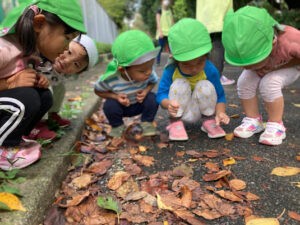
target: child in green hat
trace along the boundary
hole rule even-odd
[[[242,121],[241,125],[234,129],[235,136],[243,138],[248,138],[257,133],[264,131],[260,136],[259,142],[268,145],[280,145],[286,137],[286,129],[282,121],[284,109],[284,101],[282,93],[282,88],[296,81],[300,75],[300,31],[290,26],[280,25],[271,17],[265,9],[248,6],[238,9],[235,13],[230,12],[226,15],[222,37],[222,41],[225,48],[225,60],[232,65],[244,67],[244,69],[238,80],[237,87],[238,95],[241,100],[242,106],[246,116]],[[268,118],[264,129],[261,113],[259,113],[257,93],[257,88],[263,99]]]
[[[3,28],[0,32],[0,115],[0,168],[6,170],[23,168],[33,163],[39,159],[41,154],[41,146],[36,142],[22,142],[22,136],[28,134],[36,124],[50,108],[52,104],[52,96],[48,87],[49,83],[46,77],[38,73],[29,66],[35,67],[40,54],[52,62],[67,48],[70,41],[82,32],[85,32],[81,10],[77,0],[34,0],[32,1],[26,1],[10,13],[1,24]]]
[[[158,108],[155,98],[155,94],[151,91],[159,79],[153,69],[153,65],[159,49],[154,47],[152,40],[144,32],[136,30],[131,30],[123,33],[117,37],[113,44],[112,49],[113,59],[108,65],[105,73],[100,76],[99,80],[95,85],[95,93],[99,96],[106,99],[103,108],[105,114],[112,128],[112,129],[109,135],[113,137],[121,137],[124,130],[123,117],[130,117],[141,114],[142,127],[144,136],[152,136],[156,134],[156,128],[152,125]]]
[[[159,86],[157,94],[157,102],[165,109],[167,109],[170,117],[170,125],[166,128],[169,132],[169,139],[177,141],[189,140],[184,126],[183,121],[193,123],[199,121],[202,115],[204,116],[201,129],[208,134],[209,138],[216,138],[225,136],[225,131],[220,127],[220,123],[229,124],[229,118],[225,112],[225,94],[219,78],[219,73],[215,66],[207,59],[208,54],[212,48],[211,40],[207,30],[202,23],[194,19],[184,18],[179,21],[170,29],[169,36],[169,43],[173,59],[165,68]]]

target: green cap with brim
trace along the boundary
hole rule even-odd
[[[202,23],[197,20],[190,18],[186,18],[179,20],[176,24],[172,26],[169,32],[168,39],[172,55],[175,60],[180,61],[187,61],[192,60],[208,53],[211,51],[212,47],[210,36],[206,28]]]
[[[159,47],[155,48],[154,44],[149,36],[143,32],[139,30],[131,30],[123,33],[118,36],[114,42],[112,46],[112,54],[114,58],[108,65],[105,74],[101,75],[100,80],[104,80],[110,77],[115,76],[119,66],[121,67],[125,67],[142,64],[157,57],[157,55],[160,49]]]
[[[22,2],[19,6],[11,10],[7,16],[6,16],[1,24],[3,28],[0,32],[0,36],[3,36],[7,34],[15,33],[14,26],[19,18],[27,8],[31,5],[37,5],[41,9],[47,11],[56,15],[69,26],[83,33],[86,33],[83,20],[82,12],[78,0],[27,0]]]
[[[229,11],[225,17],[222,35],[222,41],[225,51],[225,60],[229,63],[236,66],[245,66],[255,64],[263,60],[268,57],[272,50],[272,47],[274,35],[274,27],[278,25],[277,21],[273,19],[265,9],[249,6],[247,6],[240,9],[235,12]]]

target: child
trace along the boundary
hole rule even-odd
[[[51,124],[55,123],[60,127],[66,127],[70,125],[70,121],[66,119],[60,117],[59,112],[66,92],[65,87],[65,76],[74,74],[78,74],[85,70],[89,69],[95,65],[98,61],[98,53],[96,45],[93,39],[86,35],[82,34],[74,39],[69,45],[69,49],[64,51],[60,56],[56,58],[52,66],[51,63],[42,67],[40,67],[37,69],[44,73],[49,80],[52,88],[53,94],[53,105],[48,112],[48,122]],[[48,129],[47,123],[41,120],[33,129],[28,136],[23,136],[23,139],[30,140],[35,140],[39,139],[46,140],[51,140],[56,137],[56,133]]]
[[[166,128],[169,132],[169,139],[178,141],[189,140],[182,120],[193,124],[201,118],[201,114],[206,117],[202,124],[201,130],[206,132],[210,138],[216,138],[225,136],[224,130],[220,127],[220,123],[229,124],[229,118],[225,112],[225,94],[219,78],[219,72],[207,58],[208,54],[212,48],[211,40],[207,31],[201,22],[194,19],[185,18],[180,20],[170,29],[169,38],[170,49],[174,60],[169,63],[165,68],[159,86],[157,94],[157,102],[165,109],[167,109],[170,117],[170,125]]]
[[[112,129],[109,135],[113,137],[121,137],[124,130],[123,117],[130,117],[141,114],[141,125],[144,131],[143,136],[152,136],[156,134],[156,130],[152,123],[156,114],[158,107],[158,105],[155,100],[155,94],[151,92],[152,89],[157,82],[158,78],[153,68],[154,61],[159,49],[154,47],[151,38],[141,31],[135,30],[130,31],[127,31],[118,36],[112,46],[112,53],[114,58],[108,65],[105,73],[101,76],[95,86],[95,93],[99,96],[106,99],[103,108],[105,114],[112,128]]]
[[[40,150],[41,146],[35,142],[21,143],[22,135],[29,133],[35,125],[43,116],[48,111],[52,104],[52,99],[51,92],[47,88],[49,84],[47,78],[28,67],[35,60],[38,53],[52,61],[68,47],[69,42],[81,32],[85,32],[81,10],[76,0],[69,0],[68,2],[61,0],[40,0],[35,2],[37,4],[28,6],[28,3],[21,4],[20,7],[13,10],[13,14],[8,15],[7,19],[1,25],[5,28],[1,31],[0,46],[0,119],[0,168],[6,170],[23,168],[31,164],[39,159],[41,154]]]
[[[261,95],[267,112],[268,118],[264,132],[260,135],[259,142],[268,145],[280,145],[286,136],[286,129],[282,120],[284,108],[284,100],[282,94],[282,88],[292,83],[297,80],[300,74],[300,31],[292,27],[280,25],[269,15],[265,9],[247,6],[240,9],[234,13],[230,12],[226,15],[222,39],[225,49],[225,58],[228,63],[238,66],[245,67],[238,80],[237,87],[239,97],[246,116],[243,120],[241,125],[234,129],[235,136],[243,138],[250,138],[253,134],[262,132],[264,129],[262,119],[258,107],[258,99],[256,93],[258,88]]]

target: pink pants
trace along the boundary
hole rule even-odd
[[[237,83],[237,87],[238,95],[240,99],[250,99],[255,96],[258,88],[262,97],[265,102],[272,102],[282,96],[282,88],[291,84],[298,79],[300,75],[300,71],[295,67],[283,69],[273,71],[267,74],[262,77],[258,76],[254,71],[250,70],[244,70],[240,76]]]

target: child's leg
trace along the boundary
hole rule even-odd
[[[265,107],[268,114],[268,120],[265,131],[261,135],[259,141],[260,143],[268,145],[277,145],[281,144],[283,139],[286,137],[285,128],[282,121],[284,109],[284,100],[282,94],[282,88],[292,83],[298,79],[300,75],[300,71],[295,68],[286,68],[288,69],[283,69],[272,72],[264,76],[260,83],[259,88],[263,99],[265,103]]]
[[[189,83],[186,79],[182,78],[178,78],[180,79],[176,79],[172,84],[170,88],[169,95],[169,100],[177,101],[179,105],[180,106],[178,111],[176,117],[182,117],[184,112],[189,104],[191,97],[191,88]]]
[[[113,127],[117,127],[123,125],[124,110],[122,109],[124,108],[117,100],[111,99],[106,99],[105,104],[104,102],[103,109],[104,113],[108,120],[110,125]]]
[[[142,112],[141,121],[144,122],[153,122],[157,112],[159,104],[156,102],[156,96],[153,92],[149,92],[145,98],[141,105],[142,105]]]

